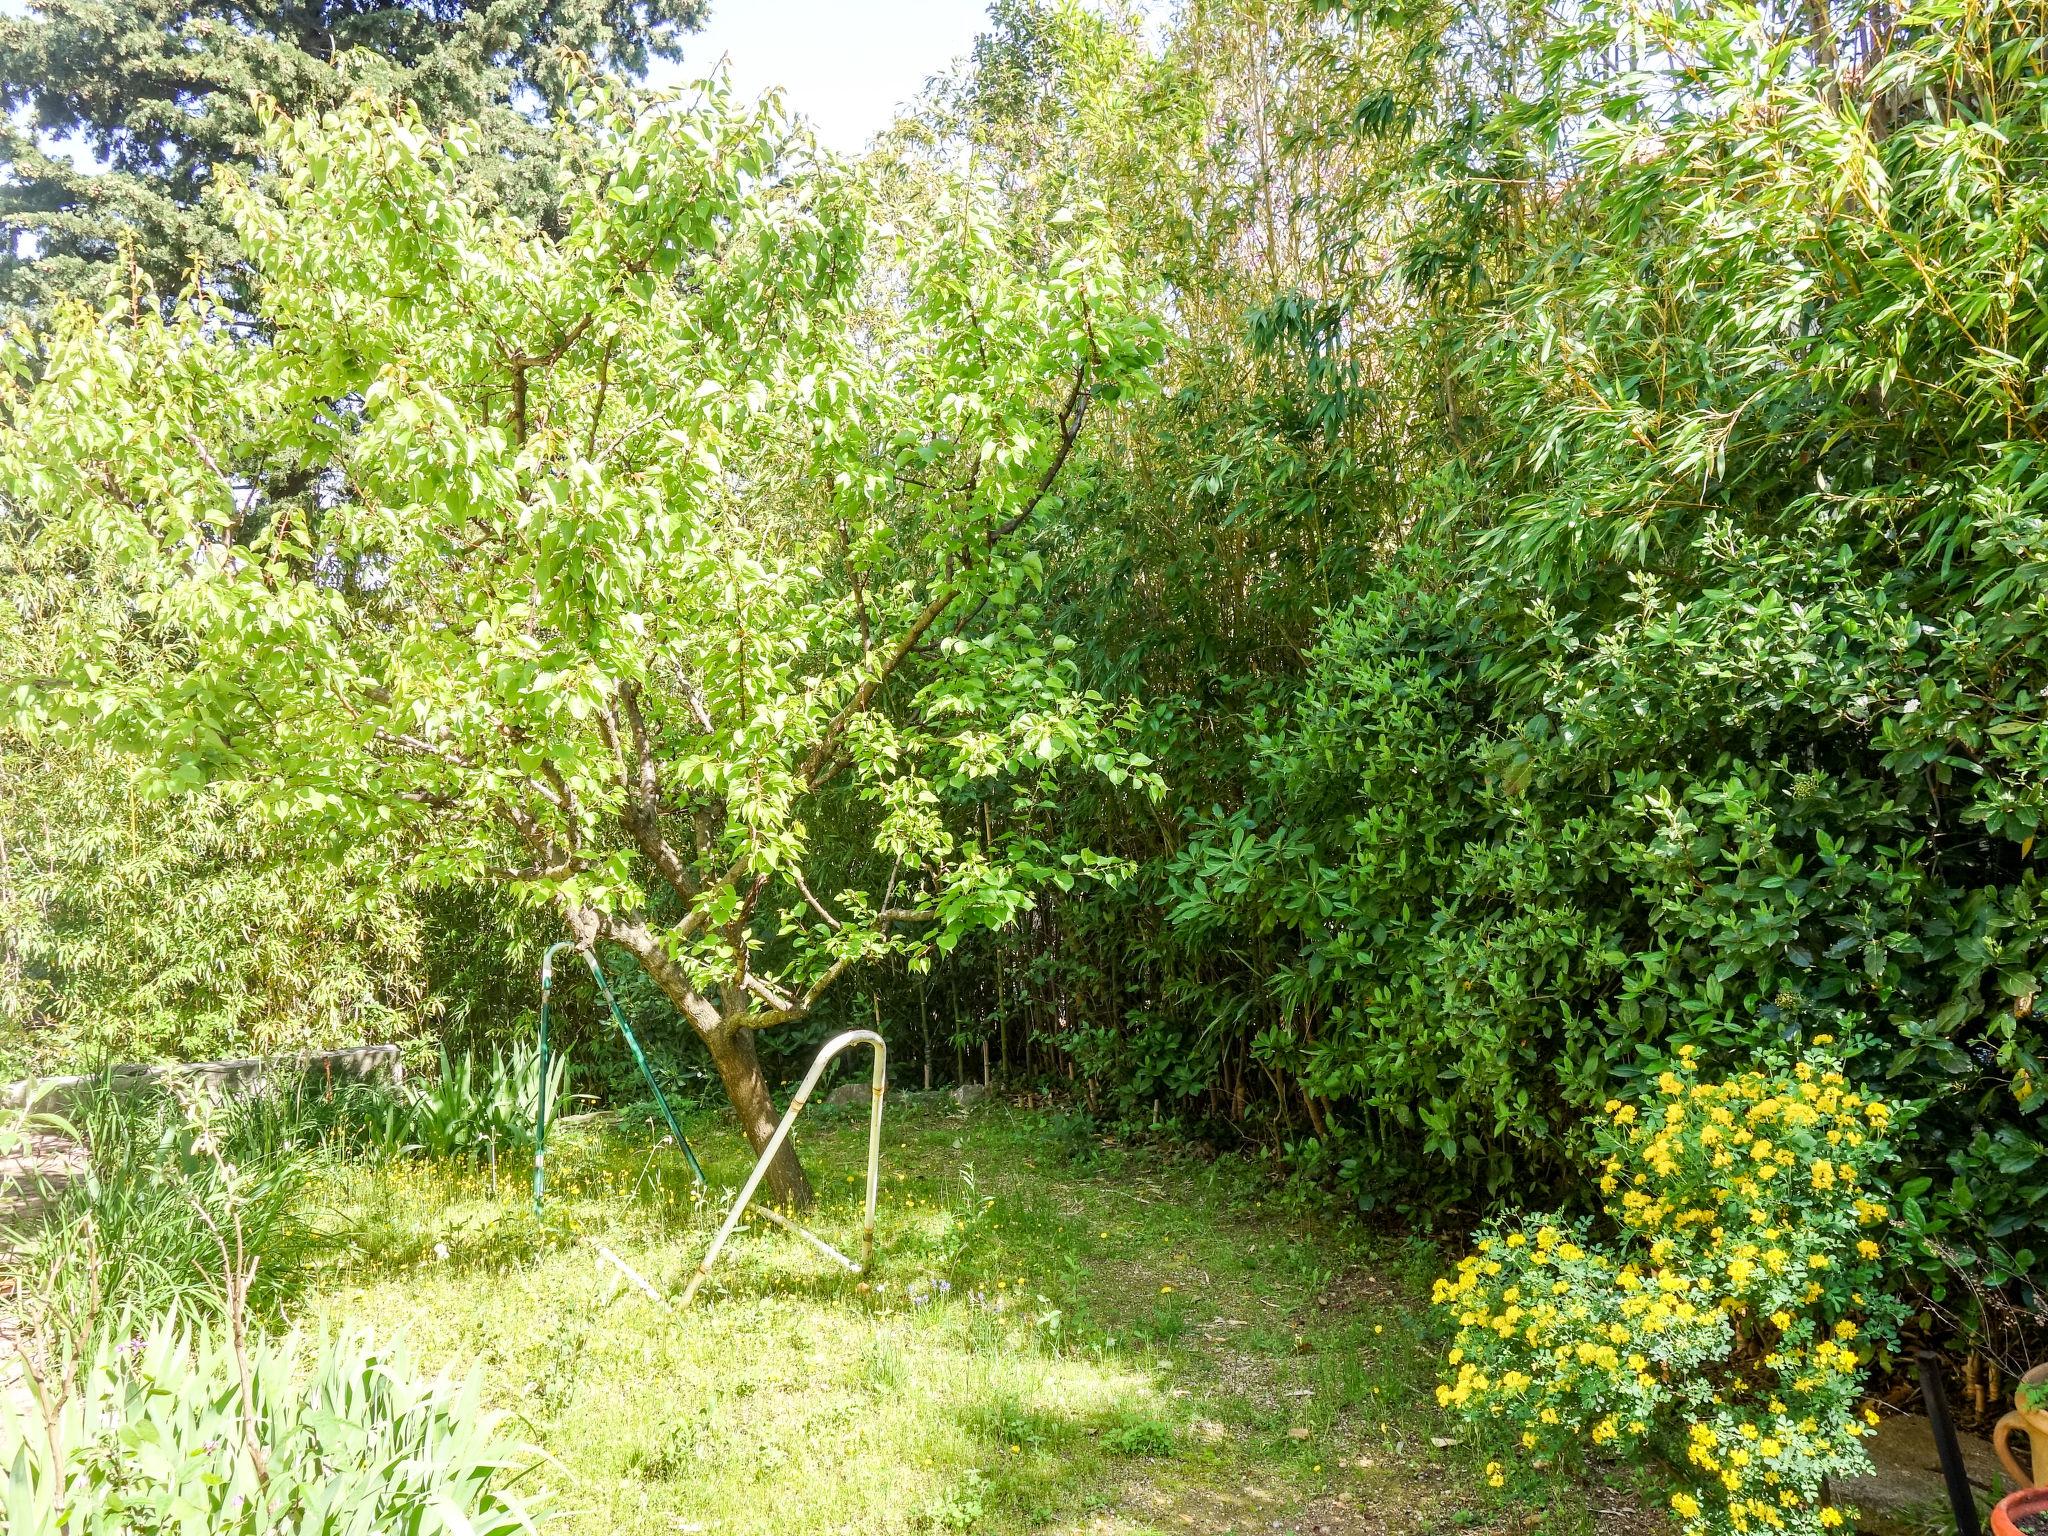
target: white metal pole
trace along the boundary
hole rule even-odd
[[[690,1304],[735,1228],[827,1065],[840,1053],[853,1045],[865,1043],[873,1047],[875,1055],[871,1118],[866,1223],[862,1273],[871,1259],[876,1198],[882,1101],[886,1083],[886,1042],[872,1030],[858,1029],[838,1035],[824,1045],[810,1067],[681,1298],[681,1306]],[[852,1269],[851,1262],[779,1212],[773,1213],[779,1224],[794,1229]]]
[[[872,1100],[861,1266],[863,1274],[871,1267],[873,1261],[878,1191],[879,1153],[886,1083],[886,1046],[878,1034],[874,1040],[872,1087]]]

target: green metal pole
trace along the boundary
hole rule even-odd
[[[533,1203],[536,1216],[541,1214],[545,1184],[545,1147],[549,1061],[549,1005],[552,981],[553,958],[560,949],[574,947],[565,941],[554,944],[545,951],[541,967],[541,1000],[538,1039],[538,1067],[533,1174]]]
[[[569,940],[553,944],[544,954],[541,969],[541,1004],[539,1025],[537,1094],[533,1190],[535,1215],[541,1212],[545,1186],[545,1141],[547,1125],[547,1089],[549,1062],[549,1010],[554,956],[561,950],[576,948]],[[583,955],[634,1060],[650,1089],[663,1118],[699,1185],[707,1183],[706,1175],[670,1109],[639,1044],[594,954]]]
[[[708,1182],[693,1150],[678,1125],[643,1054],[642,1050],[593,953],[585,953],[585,959],[610,1009],[613,1019],[624,1036],[634,1060],[653,1094],[656,1104],[676,1143],[683,1153],[697,1182],[701,1185]]]

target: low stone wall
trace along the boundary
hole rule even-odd
[[[403,1081],[403,1067],[396,1045],[375,1045],[335,1051],[306,1052],[279,1058],[158,1065],[119,1064],[104,1074],[34,1078],[0,1087],[0,1108],[37,1110],[61,1115],[79,1093],[108,1081],[116,1091],[181,1088],[194,1089],[217,1098],[305,1086],[318,1091],[351,1083],[387,1082],[396,1085]]]

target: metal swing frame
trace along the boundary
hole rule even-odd
[[[545,1189],[545,1145],[547,1125],[547,1085],[550,1054],[549,1033],[549,1010],[554,958],[560,950],[578,948],[572,941],[558,941],[544,953],[541,968],[541,1003],[538,1036],[538,1083],[534,1142],[533,1205],[536,1217],[541,1213]],[[581,952],[635,1063],[653,1095],[654,1101],[677,1146],[682,1151],[697,1184],[704,1187],[708,1181],[695,1153],[673,1115],[638,1042],[593,952]]]
[[[876,1220],[880,1139],[886,1089],[886,1042],[873,1030],[855,1029],[831,1039],[820,1050],[680,1299],[680,1306],[689,1305],[713,1267],[717,1257],[743,1217],[768,1168],[783,1145],[826,1068],[840,1053],[855,1045],[870,1044],[873,1052],[868,1158],[861,1260],[856,1263],[817,1235],[769,1205],[759,1206],[758,1213],[799,1237],[850,1272],[865,1275],[872,1266]]]
[[[851,1273],[865,1274],[872,1265],[879,1182],[879,1152],[886,1086],[886,1042],[875,1030],[855,1029],[833,1038],[821,1048],[681,1297],[681,1305],[688,1306],[746,1212],[770,1164],[788,1138],[796,1118],[807,1103],[826,1067],[846,1049],[863,1043],[872,1047],[871,1110],[861,1259],[858,1263],[771,1205],[757,1207],[758,1214],[795,1235]],[[708,1188],[708,1178],[668,1105],[642,1049],[593,952],[561,940],[545,950],[541,967],[541,1002],[538,1032],[538,1088],[535,1121],[533,1204],[536,1217],[541,1214],[545,1192],[548,1070],[550,1061],[549,1014],[555,954],[567,948],[581,953],[678,1148],[683,1152],[697,1185]]]

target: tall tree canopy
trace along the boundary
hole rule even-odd
[[[254,6],[217,0],[42,0],[0,20],[0,99],[10,114],[0,138],[9,173],[0,184],[0,214],[11,236],[0,256],[0,300],[35,304],[58,292],[97,292],[125,247],[160,289],[173,292],[195,265],[218,272],[236,257],[217,172],[257,161],[263,138],[254,98],[262,95],[296,111],[335,106],[353,88],[366,86],[413,103],[430,121],[469,117],[499,150],[530,152],[542,142],[536,122],[590,67],[639,74],[653,57],[677,58],[681,36],[701,22],[706,0],[279,0]],[[484,161],[492,193],[532,216],[546,209],[557,173],[543,161],[523,152],[515,163]]]
[[[1059,212],[1028,240],[1004,237],[975,188],[934,177],[875,210],[865,189],[764,108],[741,108],[714,82],[692,104],[581,102],[579,163],[558,236],[482,211],[460,175],[474,143],[362,103],[320,121],[276,119],[268,190],[230,199],[262,322],[255,340],[203,294],[169,317],[147,304],[116,320],[70,305],[47,334],[16,341],[0,462],[17,535],[46,557],[87,563],[126,599],[16,692],[47,718],[149,754],[171,784],[247,783],[303,833],[382,853],[413,878],[501,881],[558,911],[577,938],[628,948],[705,1042],[757,1147],[776,1121],[752,1033],[803,1018],[848,966],[886,952],[918,958],[1028,907],[1034,885],[1071,883],[1115,866],[1042,835],[1055,775],[1075,769],[1147,787],[1147,764],[1119,746],[1130,712],[1078,687],[1062,641],[1034,623],[1035,525],[1061,502],[1071,452],[1091,413],[1145,380],[1156,335],[1085,213]],[[835,885],[814,878],[813,829],[826,819],[863,825],[867,858]],[[809,1192],[793,1156],[770,1171],[775,1194],[800,1204]]]

